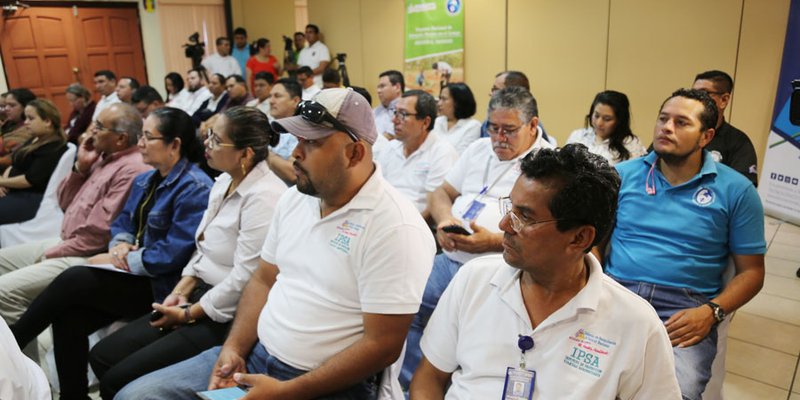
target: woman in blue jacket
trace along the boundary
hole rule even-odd
[[[11,329],[22,348],[49,325],[53,325],[53,341],[62,399],[87,399],[87,383],[88,335],[116,320],[134,318],[148,313],[153,302],[162,302],[180,278],[182,268],[189,260],[195,248],[194,235],[205,211],[212,182],[196,165],[203,151],[190,117],[183,111],[170,107],[152,112],[145,121],[138,145],[144,162],[155,168],[138,176],[134,181],[126,204],[111,226],[112,239],[108,252],[91,257],[88,264],[105,265],[108,269],[80,266],[69,268],[57,277],[33,302],[27,311]]]

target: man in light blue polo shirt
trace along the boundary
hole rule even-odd
[[[756,295],[763,284],[765,250],[763,208],[754,186],[735,170],[714,161],[704,148],[713,138],[718,112],[713,100],[703,91],[682,89],[673,93],[662,105],[654,132],[653,152],[644,157],[616,165],[622,179],[616,224],[605,259],[606,272],[629,289],[650,301],[664,322],[674,348],[677,375],[684,399],[700,399],[711,374],[711,367],[716,354],[717,324]],[[735,276],[723,287],[722,275],[731,258],[735,265]]]

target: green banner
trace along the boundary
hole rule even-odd
[[[405,21],[405,55],[404,72],[407,88],[423,89],[437,96],[441,88],[449,82],[462,82],[464,77],[464,7],[463,0],[406,0],[405,5],[406,16]]]

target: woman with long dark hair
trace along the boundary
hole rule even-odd
[[[582,143],[593,153],[603,156],[613,165],[626,160],[639,157],[647,153],[637,137],[630,129],[630,105],[627,96],[623,93],[611,90],[607,90],[597,94],[593,101],[585,121],[585,128],[572,131],[566,143]]]
[[[66,149],[66,137],[62,129],[59,111],[54,104],[47,100],[38,99],[30,101],[24,109],[24,127],[32,136],[11,154],[11,165],[5,169],[0,177],[0,225],[30,220],[36,215],[51,176]]]
[[[479,138],[481,122],[473,118],[476,111],[476,103],[473,93],[465,83],[450,83],[443,88],[440,94],[438,102],[438,116],[434,123],[433,131],[440,137],[446,140],[461,154],[471,143]]]
[[[182,77],[179,73],[175,72],[169,72],[165,77],[165,88],[167,95],[166,102],[167,104],[173,100],[184,88],[184,81]]]
[[[108,252],[91,257],[88,262],[100,267],[73,266],[63,272],[33,301],[28,309],[11,329],[20,347],[24,347],[52,323],[53,342],[62,400],[87,398],[88,335],[116,320],[136,318],[149,312],[153,302],[163,302],[181,277],[181,272],[195,250],[194,234],[206,209],[211,180],[195,164],[203,152],[191,118],[181,110],[167,107],[152,112],[144,122],[143,133],[139,138],[138,146],[144,162],[155,168],[135,178],[127,202],[111,227],[112,238]]]

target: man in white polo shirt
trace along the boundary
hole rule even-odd
[[[304,103],[299,110],[300,115],[273,121],[273,130],[295,134],[300,142],[293,152],[297,184],[280,199],[262,251],[260,265],[243,291],[233,326],[224,345],[134,381],[115,397],[119,399],[196,399],[193,392],[236,385],[249,385],[249,397],[263,399],[313,398],[340,399],[376,399],[379,380],[388,381],[395,375],[389,366],[400,356],[408,328],[417,311],[436,248],[428,228],[412,204],[382,178],[380,168],[373,163],[371,146],[377,136],[371,108],[362,96],[349,89],[329,89],[321,92],[313,103]]]
[[[424,355],[411,384],[411,398],[445,398],[559,399],[680,399],[670,341],[656,313],[648,303],[604,274],[599,263],[589,250],[606,237],[613,227],[620,182],[619,176],[602,157],[592,154],[582,144],[570,144],[559,150],[545,149],[522,160],[522,174],[516,181],[509,197],[501,200],[504,215],[499,227],[504,231],[502,255],[487,256],[467,263],[458,273],[442,297],[428,325],[421,343]]]
[[[111,70],[100,70],[95,72],[93,80],[96,91],[100,93],[101,97],[96,106],[92,117],[92,121],[96,121],[103,110],[112,104],[120,102],[120,100],[116,92],[117,80],[116,76]]]
[[[437,227],[436,237],[444,252],[436,256],[432,272],[427,284],[419,312],[410,329],[405,359],[400,382],[406,387],[421,357],[419,341],[426,324],[440,297],[460,266],[464,263],[479,256],[502,252],[502,233],[498,227],[501,217],[497,199],[507,196],[520,173],[520,160],[526,155],[541,148],[553,147],[538,134],[538,107],[535,99],[529,91],[519,87],[510,87],[496,92],[490,101],[488,109],[490,138],[484,138],[474,141],[464,152],[446,177],[444,183],[428,197],[428,206]]]
[[[375,157],[381,168],[385,179],[412,201],[425,219],[430,218],[430,212],[427,206],[427,196],[444,182],[445,177],[458,158],[458,154],[448,141],[440,138],[431,131],[436,114],[436,100],[429,94],[420,90],[413,90],[404,93],[395,106],[393,121],[397,140],[386,143],[385,150]]]
[[[307,24],[305,31],[305,37],[309,45],[300,50],[297,61],[297,66],[309,66],[312,70],[314,80],[314,84],[318,87],[322,87],[322,74],[330,63],[330,53],[328,48],[320,39],[319,26],[312,24]]]

